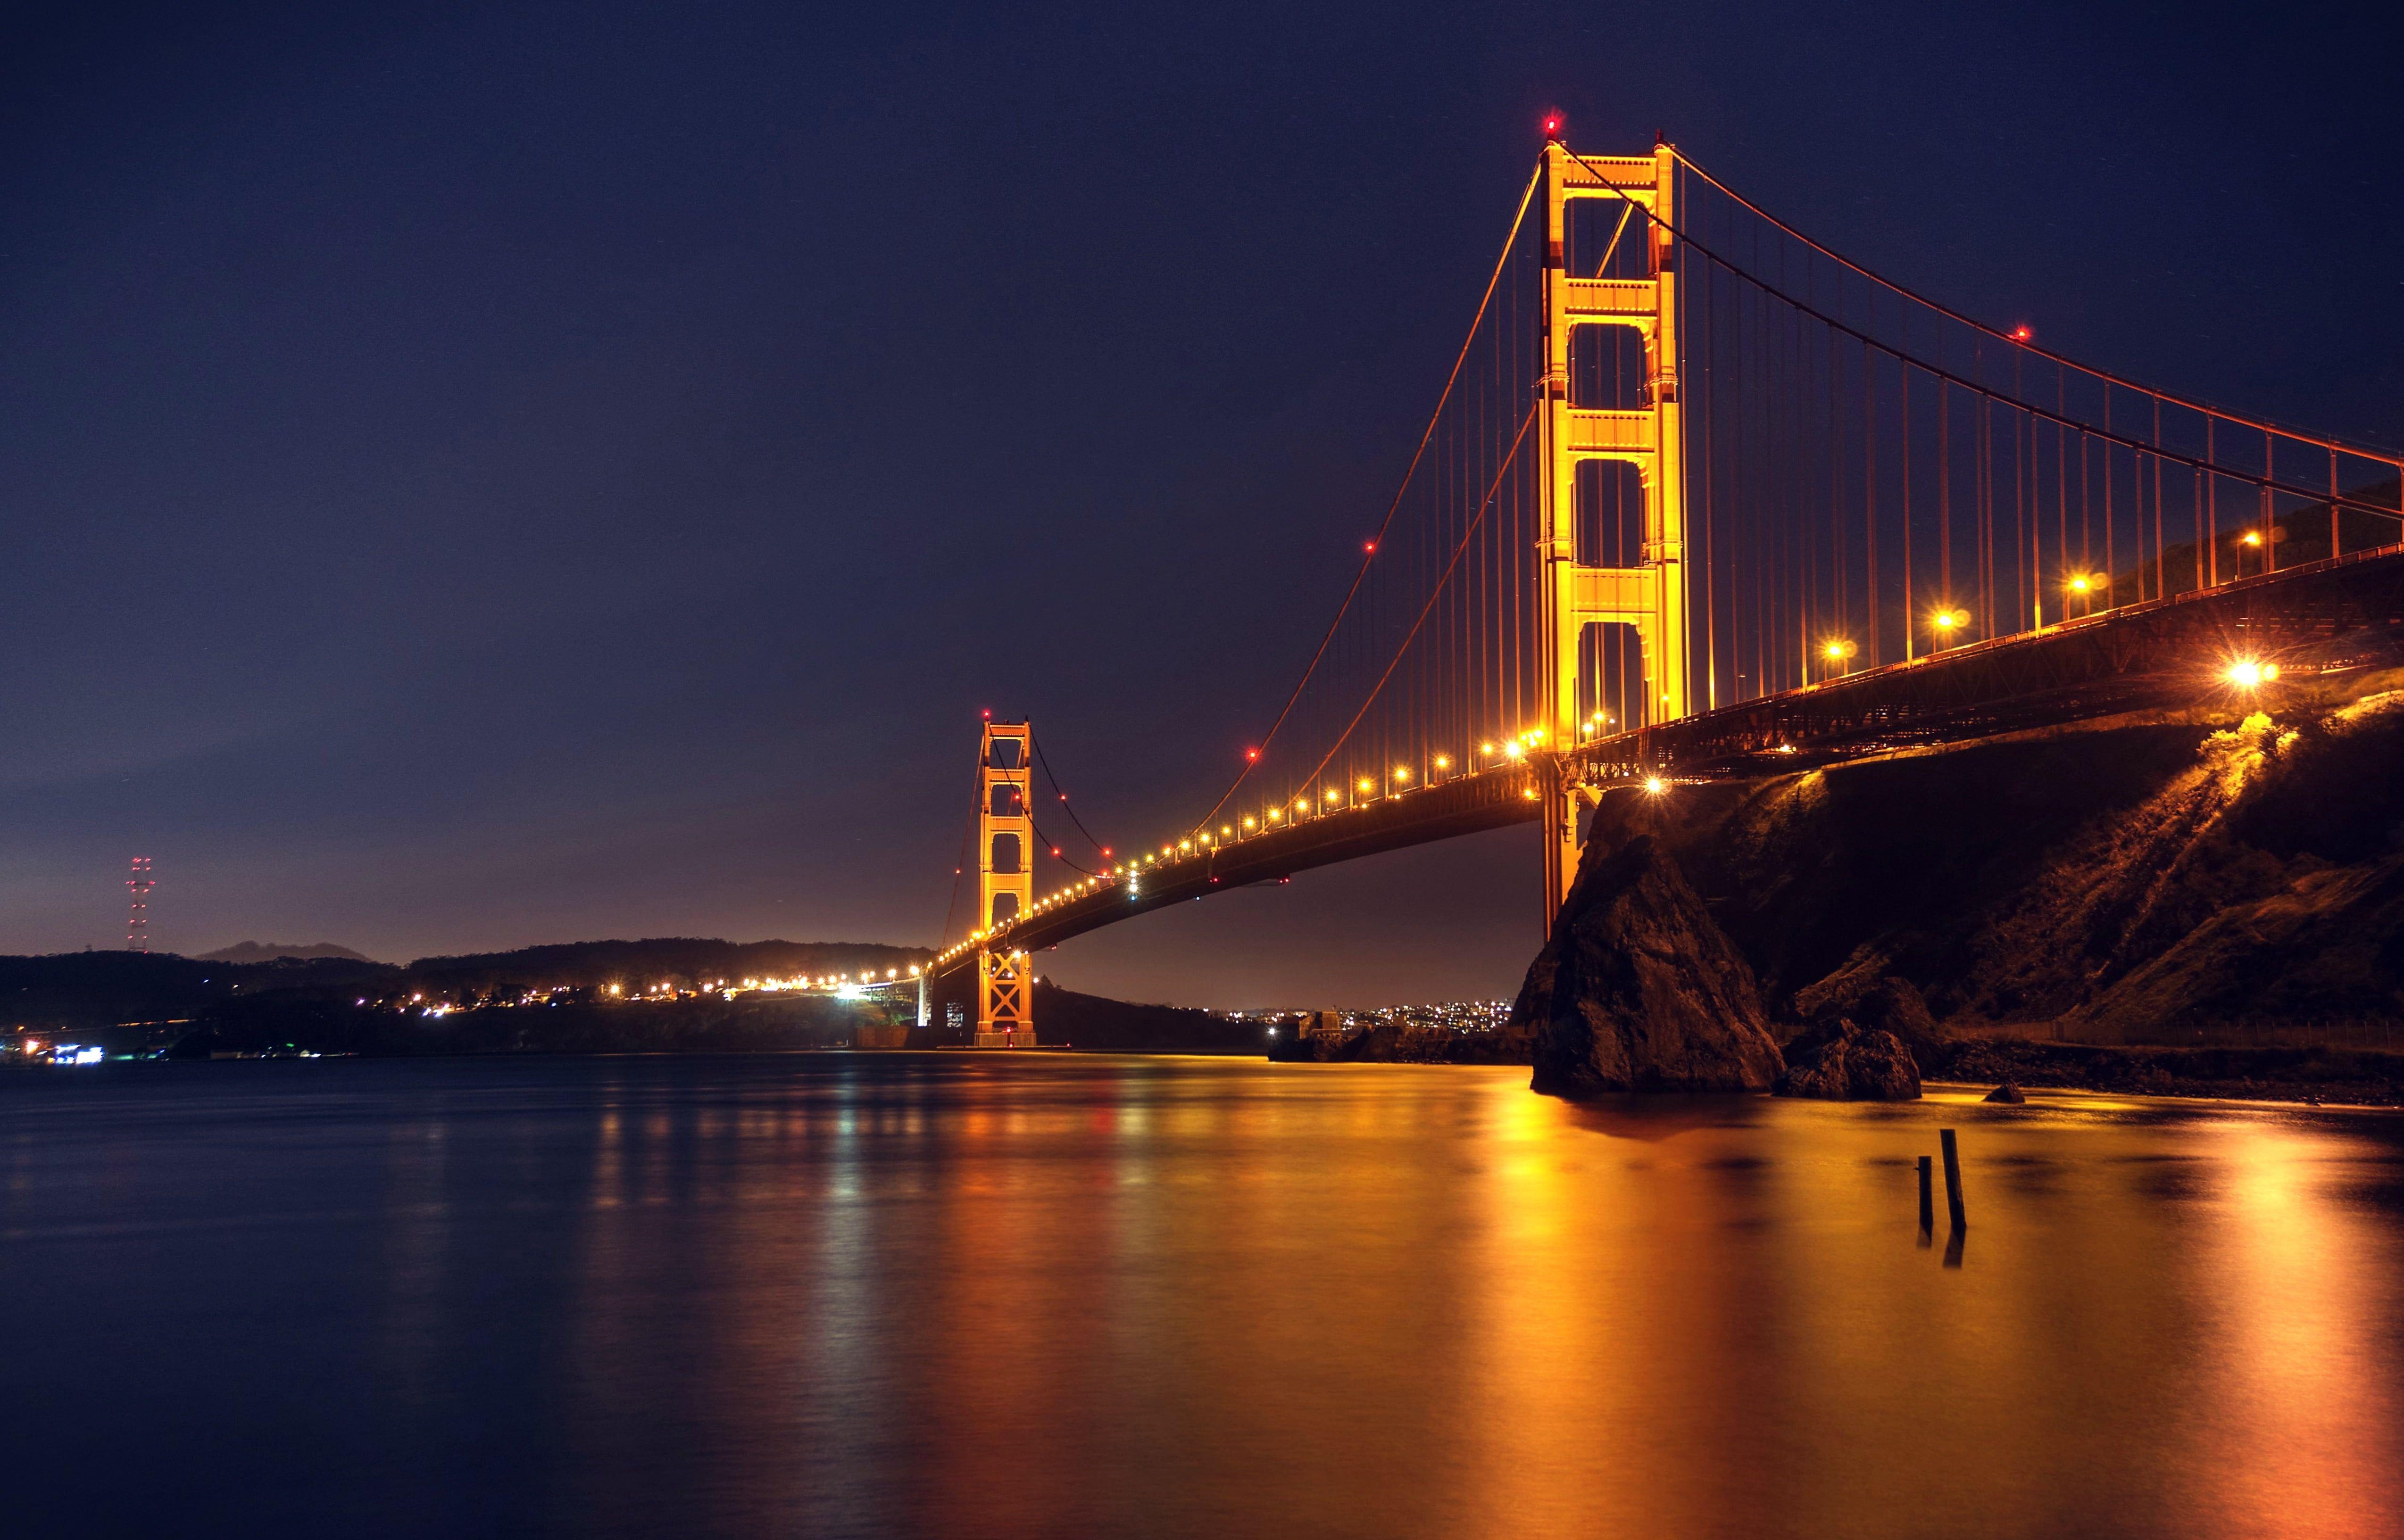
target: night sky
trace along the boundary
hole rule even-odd
[[[619,935],[936,941],[958,858],[979,709],[1029,717],[1096,832],[1137,843],[1207,809],[1316,644],[1431,409],[1554,105],[1582,149],[1641,153],[1660,131],[1732,186],[1893,277],[2095,365],[2349,437],[2404,442],[2404,198],[2393,72],[2362,8],[1703,7],[1132,8],[583,4],[543,7],[55,7],[0,41],[0,952],[121,945],[127,857],[155,858],[154,947],[191,953],[245,938],[341,942],[386,959]],[[1070,986],[1196,1005],[1365,1003],[1510,992],[1540,928],[1533,830],[1403,853],[1162,913],[1073,942],[1042,964]]]

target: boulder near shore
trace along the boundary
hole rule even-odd
[[[1839,1018],[1789,1044],[1784,1051],[1787,1067],[1771,1089],[1780,1096],[1844,1101],[1906,1101],[1918,1099],[1922,1093],[1920,1075],[1911,1047],[1890,1031],[1862,1028],[1848,1019]]]

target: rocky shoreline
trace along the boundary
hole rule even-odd
[[[2370,1050],[2232,1047],[2191,1048],[2101,1046],[2006,1039],[1944,1041],[1922,1075],[1930,1080],[1976,1085],[2013,1084],[2025,1089],[2066,1089],[2116,1094],[2404,1107],[2404,1054]]]

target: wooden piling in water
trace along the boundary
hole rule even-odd
[[[1967,1228],[1960,1172],[1956,1131],[1950,1129],[1940,1129],[1940,1143],[1944,1165],[1949,1210],[1951,1229],[1958,1232]]]
[[[1919,1228],[1923,1237],[1933,1234],[1934,1218],[1932,1158],[1924,1155],[1917,1158],[1919,1209]]]

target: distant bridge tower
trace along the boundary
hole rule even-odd
[[[1031,729],[1028,724],[986,721],[981,742],[978,780],[980,929],[987,935],[1027,910],[1032,895]],[[974,1042],[978,1047],[1026,1047],[1037,1044],[1031,1011],[1032,963],[1026,951],[981,949],[978,970],[978,1003]]]
[[[1628,728],[1690,715],[1685,519],[1673,242],[1673,153],[1665,144],[1646,158],[1574,157],[1557,140],[1546,146],[1544,176],[1546,206],[1544,475],[1540,511],[1544,664],[1551,718],[1544,725],[1551,745],[1565,750],[1578,742],[1580,664],[1586,628],[1602,623],[1630,626],[1640,644],[1645,682],[1641,710],[1621,702]],[[1639,564],[1618,569],[1578,562],[1577,469],[1587,460],[1633,465],[1642,495],[1642,534]],[[1642,339],[1645,361],[1642,404],[1632,409],[1576,407],[1571,397],[1572,335],[1576,327],[1632,327]],[[1568,204],[1575,200],[1600,200],[1627,211],[1649,245],[1648,276],[1636,279],[1574,276],[1565,267]],[[1547,934],[1578,863],[1577,791],[1549,756],[1544,823]]]
[[[131,875],[126,882],[130,896],[126,950],[147,953],[147,896],[156,884],[152,875],[152,858],[133,857],[131,864]]]

